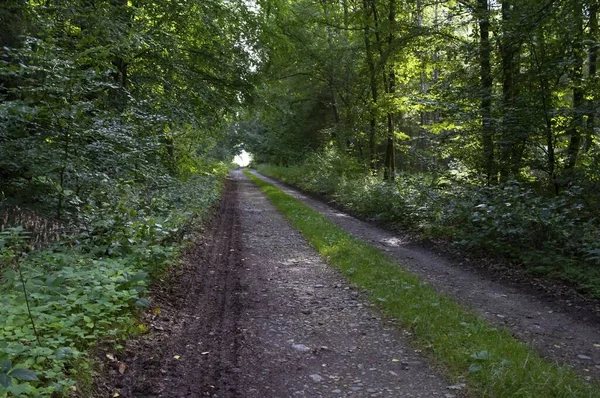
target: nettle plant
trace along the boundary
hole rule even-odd
[[[88,208],[81,216],[80,231],[43,248],[33,249],[27,233],[20,227],[7,230],[0,235],[1,262],[0,273],[0,309],[0,361],[3,365],[0,398],[11,396],[35,397],[64,396],[75,390],[84,395],[90,372],[88,350],[100,342],[118,348],[127,334],[143,332],[147,329],[135,318],[139,311],[150,304],[146,297],[148,285],[153,278],[162,275],[179,251],[182,242],[193,228],[188,223],[202,220],[217,198],[224,171],[191,179],[187,182],[170,183],[146,189],[131,183],[115,183],[113,189],[95,193]]]
[[[12,385],[12,380],[31,381],[39,381],[35,373],[30,370],[22,368],[15,368],[12,363],[10,359],[5,359],[0,362],[0,385],[5,388],[10,388]]]
[[[135,330],[135,308],[148,306],[148,301],[142,296],[146,290],[148,274],[142,270],[135,257],[102,258],[95,255],[94,251],[82,244],[71,247],[64,242],[48,249],[29,252],[26,233],[21,227],[10,229],[2,233],[1,238],[3,270],[0,280],[0,288],[3,292],[0,302],[5,317],[0,324],[0,359],[2,364],[0,396],[45,396],[75,388],[76,380],[84,376],[89,367],[85,362],[87,348],[99,341],[116,342],[129,332]]]
[[[20,267],[20,260],[27,250],[27,243],[28,233],[21,227],[16,227],[0,232],[0,271],[5,267],[9,267],[17,273],[21,282],[23,297],[26,304],[29,321],[37,341],[39,342],[39,338],[35,326],[35,322],[31,313],[28,294],[24,277]],[[14,367],[12,362],[7,354],[2,355],[0,349],[0,385],[6,389],[10,389],[13,383],[13,379],[23,381],[39,381],[37,375],[31,370],[21,367]]]

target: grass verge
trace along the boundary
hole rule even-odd
[[[527,345],[512,337],[508,330],[495,328],[454,301],[438,293],[419,278],[397,266],[396,262],[375,248],[353,237],[321,215],[299,201],[246,171],[245,173],[267,196],[330,264],[340,269],[352,283],[366,290],[369,297],[386,315],[398,319],[404,327],[410,329],[417,344],[432,354],[437,361],[445,367],[453,378],[466,380],[468,390],[476,396],[489,397],[600,397],[598,386],[586,382],[566,366],[558,366],[543,359]]]

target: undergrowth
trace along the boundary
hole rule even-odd
[[[192,177],[186,183],[170,179],[150,190],[143,190],[132,183],[124,181],[96,194],[83,211],[78,231],[43,249],[33,250],[28,241],[28,233],[19,227],[9,228],[0,234],[0,292],[0,397],[46,397],[66,396],[76,392],[81,396],[90,396],[84,390],[89,387],[90,366],[88,351],[100,342],[116,346],[130,333],[143,332],[145,327],[136,323],[136,314],[149,304],[146,295],[148,285],[153,277],[159,277],[173,261],[186,237],[191,231],[189,223],[202,221],[218,198],[222,179],[227,168],[217,168],[210,174]]]
[[[379,177],[366,173],[350,159],[328,151],[311,155],[303,164],[290,167],[260,165],[256,168],[261,172],[307,191],[324,196],[354,214],[411,229],[426,238],[444,237],[463,249],[483,250],[493,255],[499,255],[521,265],[529,274],[562,280],[590,297],[600,298],[600,219],[592,201],[582,188],[572,187],[555,196],[542,196],[527,184],[514,181],[503,185],[486,186],[454,169],[441,174],[400,174],[394,183],[386,183]]]
[[[341,270],[351,282],[367,291],[369,298],[390,317],[398,319],[402,325],[411,331],[417,344],[430,353],[446,368],[452,377],[466,381],[469,390],[474,396],[491,397],[600,397],[600,391],[597,387],[582,380],[568,367],[559,367],[544,360],[528,346],[512,337],[508,330],[493,327],[479,317],[445,296],[439,294],[416,276],[398,267],[395,261],[373,247],[353,237],[301,202],[247,172],[250,178],[263,190],[275,205],[307,239],[329,263]]]

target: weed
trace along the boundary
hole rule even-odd
[[[94,204],[86,210],[82,231],[42,250],[33,250],[28,246],[21,229],[7,229],[0,237],[1,259],[0,294],[0,365],[0,397],[12,396],[33,397],[66,396],[70,392],[90,389],[91,368],[87,351],[100,342],[116,344],[131,333],[137,333],[135,318],[138,312],[148,306],[147,288],[153,277],[162,275],[177,255],[183,239],[190,233],[188,220],[201,221],[218,198],[224,169],[214,175],[198,176],[185,183],[171,182],[163,188],[144,193],[125,181],[111,191],[97,192],[94,197]]]

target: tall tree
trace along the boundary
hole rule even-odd
[[[371,30],[373,29],[371,26],[371,18],[373,10],[370,0],[363,0],[364,24],[364,37],[366,56],[366,62],[368,66],[369,80],[369,84],[371,96],[371,103],[369,107],[369,138],[370,160],[371,168],[376,168],[376,130],[377,132],[376,108],[379,99],[376,68],[371,37]]]
[[[568,172],[575,167],[581,144],[583,126],[584,100],[583,73],[584,55],[583,44],[584,36],[583,15],[584,11],[583,6],[583,2],[579,0],[572,0],[571,3],[573,19],[573,26],[572,67],[571,71],[572,87],[572,116],[570,125],[567,132],[569,139],[568,152],[567,161],[565,167]]]
[[[395,143],[394,134],[395,136],[395,123],[393,110],[388,110],[387,115],[387,127],[386,148],[384,168],[384,179],[388,181],[394,181],[396,172]],[[394,36],[394,32],[396,28],[396,0],[389,0],[388,36],[387,42],[388,52],[393,52]],[[396,83],[395,66],[393,62],[393,58],[388,57],[386,69],[387,69],[388,78],[387,83],[387,93],[392,99],[396,91]]]
[[[591,83],[590,86],[594,87],[593,83],[596,78],[598,58],[597,56],[598,50],[598,42],[600,38],[598,34],[598,10],[600,6],[596,1],[592,1],[588,6],[589,8],[589,38],[588,61],[588,79]],[[583,150],[586,153],[593,145],[594,132],[596,117],[595,118],[597,102],[593,99],[589,99],[587,103],[586,120],[586,132]]]
[[[518,16],[515,9],[516,5],[512,0],[502,0],[501,5],[502,25],[502,33],[500,47],[500,54],[502,62],[502,123],[499,153],[500,159],[500,179],[505,182],[511,173],[519,166],[520,161],[517,148],[519,144],[519,131],[517,111],[518,83],[519,66],[518,68],[519,34],[516,30],[516,25],[518,20]]]
[[[479,47],[480,77],[481,93],[481,122],[482,126],[481,130],[483,153],[483,161],[486,178],[489,185],[495,178],[494,155],[494,146],[493,137],[494,131],[492,113],[492,100],[493,82],[491,66],[490,22],[490,16],[488,0],[478,0],[477,7],[477,14],[478,19],[480,40]]]

